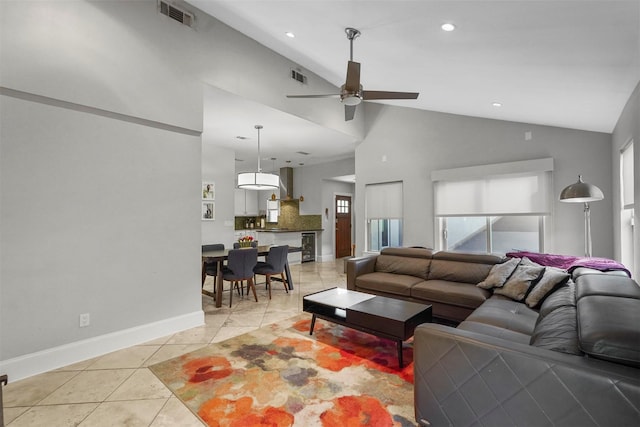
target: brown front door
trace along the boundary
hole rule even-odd
[[[336,258],[346,257],[351,255],[351,197],[347,196],[336,196],[335,207],[335,215],[336,227],[335,231],[336,253]]]

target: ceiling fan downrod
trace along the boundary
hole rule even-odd
[[[360,36],[361,32],[355,28],[347,27],[346,29],[345,27],[345,32],[347,35],[347,37],[350,42],[350,61],[353,61],[353,40],[359,36]]]

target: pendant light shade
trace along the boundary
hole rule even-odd
[[[261,125],[254,125],[258,132],[258,151],[257,172],[247,172],[238,174],[237,178],[238,188],[249,190],[273,190],[279,188],[279,176],[271,173],[262,173],[260,165],[260,130],[264,127]]]
[[[252,190],[265,190],[277,188],[279,187],[279,176],[270,173],[252,172],[238,174],[238,187],[240,188]]]

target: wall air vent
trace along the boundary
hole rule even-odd
[[[301,83],[306,84],[307,82],[307,77],[298,71],[293,69],[291,69],[291,78]]]
[[[159,9],[160,13],[169,17],[187,26],[192,27],[194,23],[194,15],[190,13],[175,6],[168,2],[163,0],[159,0]]]

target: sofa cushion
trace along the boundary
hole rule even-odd
[[[434,253],[429,271],[428,280],[446,280],[454,282],[469,283],[476,284],[486,278],[493,265],[501,261],[503,259],[495,255],[477,254],[469,254],[443,251]]]
[[[394,255],[415,258],[431,259],[433,254],[433,250],[431,249],[420,247],[388,247],[382,249],[380,253],[384,255]]]
[[[504,262],[492,266],[488,275],[485,279],[479,282],[477,286],[484,289],[490,289],[503,286],[507,280],[515,270],[520,262],[520,258],[512,258]]]
[[[577,302],[578,318],[578,333],[581,350],[593,357],[633,366],[640,367],[640,327],[640,299],[624,297],[601,295],[590,295],[579,298]]]
[[[466,320],[459,324],[457,328],[464,330],[483,334],[506,340],[523,344],[528,344],[531,338],[530,335],[484,323],[483,323]]]
[[[479,306],[491,296],[490,292],[479,288],[469,283],[463,283],[440,280],[423,281],[415,285],[411,288],[411,297],[421,299],[474,309]]]
[[[528,292],[529,288],[539,279],[544,272],[544,267],[538,265],[530,261],[526,258],[523,258],[514,271],[501,288],[500,286],[494,290],[495,294],[506,296],[516,301],[523,301]]]
[[[576,279],[577,286],[576,291],[576,299],[578,300],[584,296],[607,295],[638,299],[640,299],[640,286],[632,279],[626,276],[612,275],[601,273],[595,274],[583,275]]]
[[[563,270],[552,267],[546,267],[542,276],[525,297],[525,303],[531,308],[536,308],[542,303],[547,296],[551,294],[560,286],[567,282],[570,278],[570,274]]]
[[[573,269],[572,269],[570,273],[574,281],[579,277],[583,275],[593,274],[597,274],[601,275],[603,274],[619,276],[628,278],[629,276],[626,271],[622,270],[610,270],[606,271],[598,270],[586,267],[578,267]]]
[[[576,310],[575,306],[562,306],[551,312],[537,323],[531,338],[530,344],[534,346],[570,354],[579,355],[584,355],[580,350],[578,338]]]
[[[414,276],[426,280],[428,275],[430,263],[429,259],[418,258],[403,256],[381,254],[377,257],[375,269],[376,272],[391,273]]]
[[[373,291],[406,296],[410,296],[412,286],[422,281],[422,279],[414,276],[398,274],[378,272],[368,273],[357,277],[355,281],[357,289],[371,290]]]
[[[554,310],[564,306],[576,306],[575,293],[575,284],[570,278],[565,284],[560,286],[543,301],[539,309],[539,321]]]
[[[502,296],[495,295],[490,298],[467,317],[466,321],[470,321],[483,323],[507,329],[525,334],[530,337],[533,332],[538,316],[537,312],[529,308],[524,304]]]

